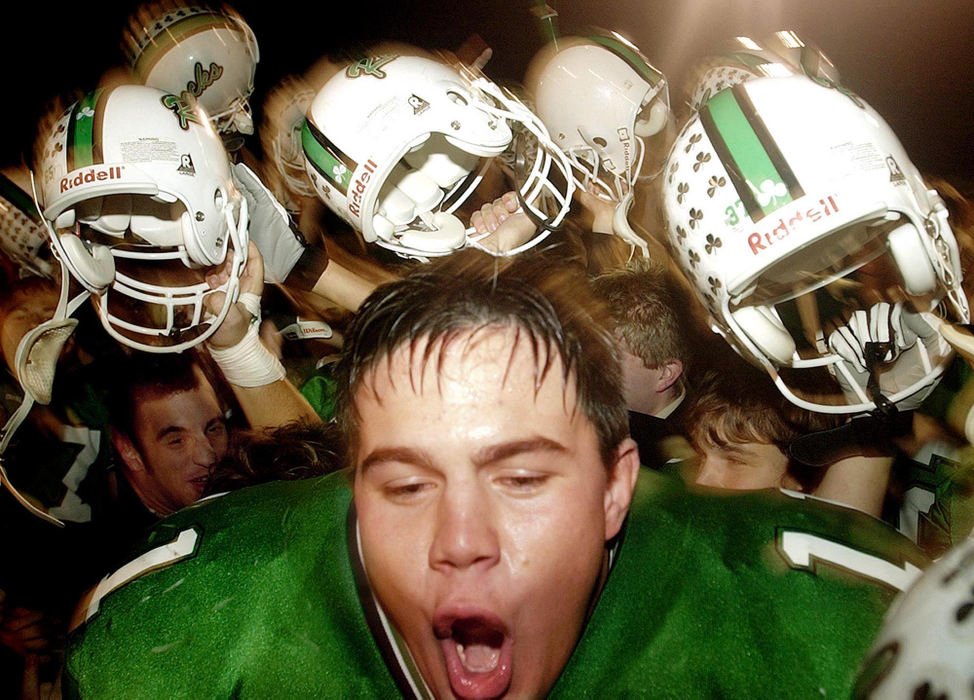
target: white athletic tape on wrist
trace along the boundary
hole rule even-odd
[[[252,323],[248,328],[243,338],[234,346],[224,349],[209,348],[210,354],[219,366],[228,382],[239,387],[254,387],[263,386],[285,378],[286,373],[281,361],[261,343],[259,336],[259,323]]]
[[[261,310],[260,306],[261,296],[252,292],[243,292],[238,295],[238,301],[259,321],[261,317]]]

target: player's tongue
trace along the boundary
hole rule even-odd
[[[475,673],[482,673],[494,670],[497,666],[500,656],[500,651],[499,647],[493,647],[486,644],[475,644],[464,645],[457,642],[457,649],[460,660],[463,666],[468,672]]]
[[[440,635],[448,674],[453,692],[461,698],[490,698],[502,696],[510,685],[512,666],[512,643],[504,632],[499,621],[478,617],[454,619],[447,629],[442,629]]]

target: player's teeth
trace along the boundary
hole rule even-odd
[[[476,644],[472,644],[467,646],[457,643],[457,651],[462,664],[467,671],[473,673],[483,673],[493,671],[497,666],[499,661],[500,653],[500,649],[488,645]]]

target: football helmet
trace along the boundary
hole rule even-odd
[[[699,62],[690,72],[687,100],[692,111],[696,111],[714,95],[737,84],[754,78],[775,77],[803,74],[826,86],[840,86],[840,79],[838,71],[826,55],[815,45],[803,39],[795,31],[783,30],[774,33],[760,42],[745,36],[736,37],[724,43],[722,47]]]
[[[929,190],[890,128],[870,106],[838,89],[825,87],[804,76],[755,78],[714,95],[692,116],[671,147],[661,191],[669,248],[711,315],[713,326],[741,355],[767,370],[785,396],[801,407],[829,413],[858,413],[877,409],[874,399],[860,390],[856,401],[826,395],[832,382],[826,368],[843,383],[854,383],[840,357],[828,349],[829,322],[881,302],[907,302],[936,329],[940,322],[929,314],[936,310],[966,324],[969,317],[956,240],[947,220],[947,209],[935,190]],[[938,333],[936,347],[925,349],[909,382],[891,382],[892,373],[879,375],[879,390],[893,404],[918,393],[939,379],[952,354]]]
[[[227,153],[199,105],[148,86],[128,85],[91,92],[55,118],[40,140],[37,156],[40,209],[49,226],[53,249],[72,277],[97,298],[96,308],[107,331],[120,341],[138,349],[157,352],[180,351],[206,339],[216,329],[237,296],[240,275],[246,262],[248,240],[246,203],[232,181]],[[203,278],[203,268],[227,264],[228,280],[212,290]],[[221,292],[227,296],[215,319],[205,314],[204,301],[208,295]]]
[[[974,539],[969,538],[960,542],[935,562],[904,592],[900,593],[888,610],[883,625],[861,667],[853,693],[854,698],[926,697],[931,698],[970,698],[974,682],[974,582]]]
[[[5,169],[0,174],[0,228],[3,234],[0,238],[0,250],[19,268],[21,276],[36,275],[51,279],[55,278],[56,263],[51,259],[47,232],[30,194],[29,173],[26,168],[14,167]]]
[[[256,67],[259,60],[258,44],[252,30],[239,14],[227,5],[215,8],[202,3],[180,2],[164,4],[153,2],[143,4],[131,17],[123,37],[123,50],[138,79],[144,84],[180,96],[184,101],[197,100],[205,110],[217,131],[232,134],[253,134],[254,127],[248,100],[253,92]]]
[[[537,112],[555,142],[567,155],[572,165],[577,185],[601,198],[620,204],[613,226],[615,232],[628,240],[631,230],[617,230],[631,202],[633,187],[646,159],[646,139],[662,132],[670,119],[668,87],[665,78],[633,45],[616,33],[585,37],[563,37],[544,48],[532,60],[526,80],[528,90],[533,96]]]
[[[259,132],[263,151],[273,166],[272,182],[268,183],[278,200],[291,211],[296,211],[300,208],[295,201],[295,197],[317,197],[316,192],[307,177],[301,139],[305,114],[315,94],[314,89],[299,76],[286,76],[270,90],[263,104],[263,122]]]
[[[308,176],[320,199],[371,243],[390,249],[403,257],[424,258],[446,255],[467,245],[479,246],[480,237],[454,214],[473,193],[491,161],[511,148],[519,153],[514,170],[522,209],[537,223],[537,232],[528,242],[496,255],[514,255],[539,243],[561,224],[570,207],[573,188],[568,160],[551,141],[541,121],[512,94],[463,64],[451,65],[437,59],[403,52],[371,56],[352,63],[327,81],[312,100],[301,134]],[[557,171],[561,178],[548,179]]]

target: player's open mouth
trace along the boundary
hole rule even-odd
[[[506,692],[511,682],[513,647],[512,640],[501,620],[488,613],[478,611],[474,614],[459,615],[447,613],[438,615],[434,622],[434,631],[440,640],[452,689],[456,696],[467,699],[500,697]]]

